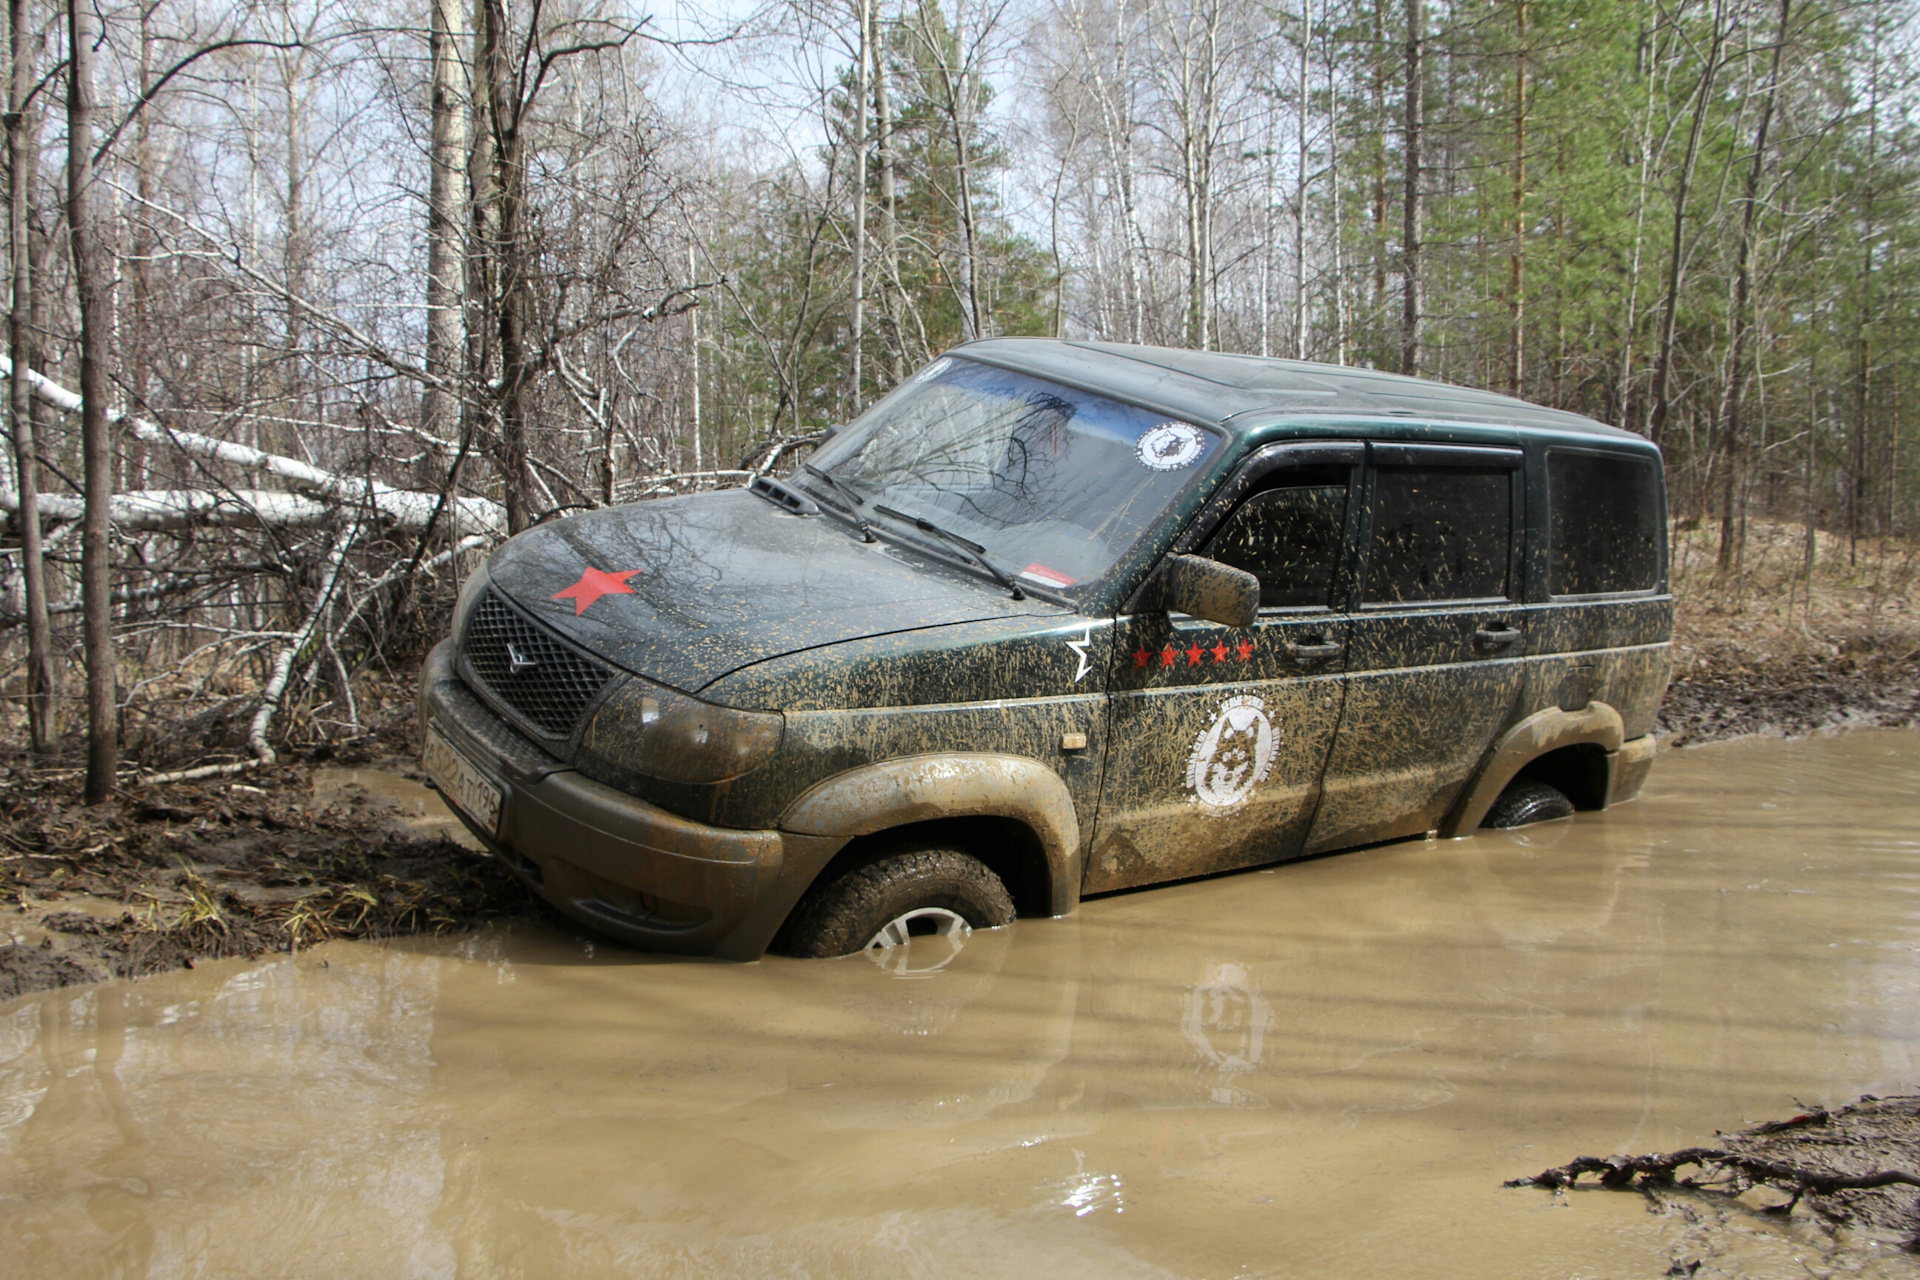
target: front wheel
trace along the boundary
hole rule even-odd
[[[973,928],[991,928],[1009,923],[1014,917],[1014,905],[1002,881],[977,859],[952,849],[930,848],[895,854],[861,866],[834,881],[809,892],[786,929],[782,949],[797,957],[822,958],[844,955],[874,947],[893,947],[918,936],[961,935]]]

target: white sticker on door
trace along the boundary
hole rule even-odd
[[[1189,755],[1185,782],[1195,801],[1216,814],[1237,810],[1251,798],[1257,785],[1268,777],[1279,739],[1259,697],[1240,695],[1227,699],[1209,728],[1198,736]]]

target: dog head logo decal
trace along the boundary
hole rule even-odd
[[[1229,813],[1241,807],[1270,773],[1279,739],[1259,697],[1241,694],[1227,700],[1210,726],[1197,737],[1189,756],[1185,782],[1195,801],[1215,813]]]

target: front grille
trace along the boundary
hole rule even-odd
[[[471,672],[485,686],[484,691],[513,711],[539,733],[551,739],[568,739],[582,714],[611,677],[611,670],[568,649],[545,629],[520,615],[495,593],[489,590],[470,615],[462,647]]]

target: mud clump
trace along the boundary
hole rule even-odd
[[[1843,1229],[1896,1241],[1911,1253],[1920,1248],[1920,1096],[1865,1097],[1833,1112],[1815,1108],[1791,1118],[1717,1136],[1714,1145],[1636,1156],[1586,1157],[1505,1184],[1510,1187],[1535,1186],[1560,1192],[1583,1186],[1639,1192],[1654,1197],[1681,1194],[1711,1199],[1717,1206],[1782,1218],[1803,1210],[1832,1232]]]
[[[102,980],[108,975],[104,970],[84,963],[67,953],[15,943],[0,947],[0,1001],[40,990],[84,984]]]
[[[371,798],[349,792],[323,808],[314,804],[310,773],[301,765],[287,765],[237,781],[132,786],[116,801],[91,807],[79,804],[79,776],[0,767],[0,893],[13,909],[0,915],[12,940],[0,939],[0,1001],[37,990],[190,967],[196,960],[283,952],[335,938],[372,939],[469,929],[498,916],[540,914],[538,904],[489,856],[444,838],[424,838]]]

